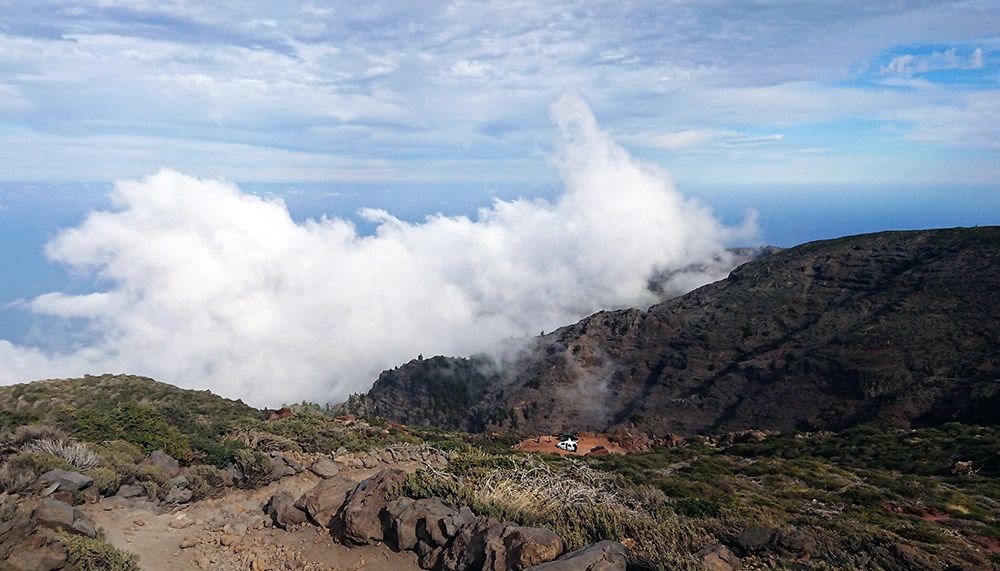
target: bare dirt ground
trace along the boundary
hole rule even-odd
[[[610,441],[606,434],[578,433],[578,449],[576,453],[563,450],[556,447],[559,441],[559,436],[547,435],[526,439],[514,446],[514,448],[531,452],[538,452],[580,456],[590,453],[595,447],[602,446],[611,454],[627,454],[626,450],[619,445]]]
[[[375,571],[418,570],[417,557],[413,552],[395,552],[382,544],[349,548],[334,541],[327,530],[308,524],[287,531],[265,526],[266,516],[261,508],[277,490],[286,490],[296,497],[316,484],[320,479],[307,471],[256,490],[232,490],[223,497],[191,503],[169,513],[158,514],[140,506],[102,502],[80,506],[104,532],[107,540],[116,547],[139,555],[141,569],[148,571],[168,571],[208,569],[221,571],[240,570],[261,571],[265,570],[342,571],[365,569]],[[341,475],[355,481],[361,481],[378,470],[342,470]]]

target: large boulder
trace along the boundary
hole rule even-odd
[[[623,544],[614,541],[606,540],[566,554],[553,561],[527,568],[530,571],[626,571],[627,550]]]
[[[315,524],[325,527],[329,527],[333,517],[343,505],[346,498],[354,486],[354,482],[338,475],[338,477],[322,480],[304,494],[295,502],[295,506],[304,511]]]
[[[459,529],[447,547],[440,554],[438,564],[443,571],[466,571],[483,569],[486,558],[486,536],[489,529],[498,524],[495,520],[479,517],[469,524]]]
[[[503,543],[506,554],[506,561],[507,569],[516,570],[521,570],[554,560],[563,553],[564,544],[560,536],[549,529],[516,526],[505,529],[502,535]]]
[[[385,529],[389,527],[388,514],[389,507],[394,504],[399,497],[406,474],[402,470],[390,468],[381,471],[361,482],[348,494],[344,503],[331,524],[342,541],[351,544],[364,544],[384,540]]]
[[[279,528],[286,529],[290,526],[298,525],[307,522],[307,516],[305,512],[294,505],[295,503],[294,499],[287,491],[279,491],[272,496],[266,507],[266,513]]]
[[[738,535],[736,537],[734,542],[743,554],[747,555],[759,552],[765,550],[776,536],[775,530],[764,527],[752,527],[746,529]]]
[[[323,458],[313,463],[309,468],[309,470],[318,476],[325,479],[330,478],[339,473],[340,469],[339,465],[335,462],[327,458]]]
[[[62,529],[82,534],[91,537],[96,537],[96,529],[93,523],[83,512],[64,502],[49,498],[45,498],[40,501],[33,514],[33,519],[36,525],[56,529]]]
[[[60,491],[77,491],[82,490],[92,485],[94,480],[90,477],[79,473],[58,469],[53,469],[43,474],[38,478],[37,483],[41,488],[55,484]]]
[[[140,466],[146,466],[157,467],[161,469],[171,478],[178,476],[181,471],[179,462],[168,454],[161,450],[155,450],[145,459],[140,464]]]
[[[420,540],[432,548],[444,546],[452,536],[445,534],[444,520],[456,514],[458,510],[446,504],[439,498],[421,499],[414,501],[402,497],[397,504],[390,510],[390,524],[389,539],[394,541],[399,550],[414,550]]]

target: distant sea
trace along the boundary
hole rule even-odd
[[[710,206],[722,221],[737,225],[748,208],[757,210],[761,234],[756,244],[790,246],[809,241],[875,231],[1000,224],[1000,185],[785,186],[679,185],[680,190]],[[39,320],[16,303],[50,291],[81,293],[95,290],[91,277],[75,275],[46,260],[43,246],[60,230],[80,223],[90,211],[110,209],[111,183],[0,183],[0,340],[38,343]],[[361,207],[381,208],[404,220],[418,221],[434,213],[475,216],[478,209],[489,205],[493,198],[509,199],[520,197],[553,199],[558,189],[550,185],[447,183],[237,183],[246,192],[282,198],[297,221],[324,216],[352,217],[363,234],[374,229],[355,215]]]

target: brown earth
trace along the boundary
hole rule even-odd
[[[209,569],[216,571],[298,569],[304,571],[343,571],[364,569],[374,571],[419,570],[416,553],[394,552],[383,544],[349,547],[334,542],[329,531],[310,524],[305,524],[287,531],[263,526],[266,519],[262,507],[275,492],[284,490],[297,497],[320,481],[318,477],[306,471],[256,490],[234,490],[219,498],[195,502],[169,513],[157,514],[137,506],[119,505],[106,501],[80,507],[94,520],[112,545],[140,556],[140,567],[146,571],[173,571],[187,569]],[[358,482],[374,474],[379,469],[345,469],[339,474]],[[398,467],[415,469],[415,464]]]
[[[579,440],[577,452],[572,452],[561,449],[556,446],[560,441],[558,436],[548,435],[525,439],[512,448],[530,452],[549,453],[564,455],[583,456],[591,453],[598,446],[604,447],[609,454],[625,454],[629,452],[617,443],[611,441],[607,434],[581,433],[577,435]]]

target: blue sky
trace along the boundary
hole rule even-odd
[[[679,182],[731,184],[898,183],[996,183],[1000,177],[1000,2],[517,2],[264,2],[104,0],[89,2],[0,1],[0,178],[9,181],[105,181],[146,175],[160,167],[237,181],[540,181],[555,177],[546,161],[552,138],[548,106],[564,92],[576,93],[590,104],[603,127],[633,152],[667,167]]]

